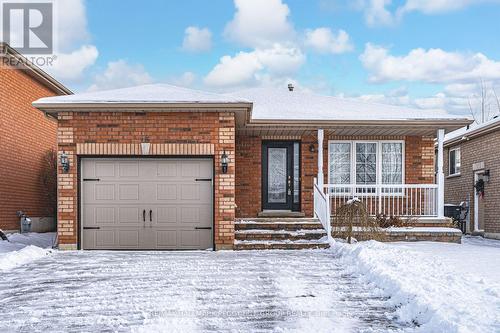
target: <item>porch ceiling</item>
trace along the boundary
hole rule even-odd
[[[408,122],[406,123],[378,124],[365,124],[361,123],[355,124],[336,125],[320,124],[301,124],[289,125],[281,124],[257,125],[247,124],[243,126],[238,126],[237,131],[237,135],[252,135],[275,136],[300,136],[310,134],[315,134],[316,130],[320,128],[324,129],[325,135],[331,136],[333,135],[344,136],[348,135],[357,136],[430,136],[436,136],[436,131],[441,128],[449,132],[466,125],[467,123],[459,123],[455,122],[451,123],[422,123]]]

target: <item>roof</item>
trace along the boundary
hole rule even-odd
[[[120,111],[149,110],[161,112],[172,110],[183,110],[187,111],[198,110],[205,111],[214,109],[235,112],[236,126],[247,131],[260,131],[263,127],[298,128],[330,128],[343,129],[349,133],[356,132],[368,135],[379,133],[386,135],[401,135],[411,133],[418,135],[434,135],[437,128],[443,128],[447,131],[452,131],[472,122],[467,118],[446,113],[364,102],[346,98],[326,96],[303,92],[272,88],[258,88],[223,94],[190,89],[166,84],[150,84],[134,87],[94,92],[89,92],[67,96],[46,97],[35,101],[32,105],[49,114],[55,114],[60,111]],[[357,130],[364,126],[362,133]],[[382,133],[381,128],[386,129]]]
[[[228,95],[252,101],[253,105],[252,119],[265,120],[294,120],[321,121],[344,120],[420,120],[427,119],[444,120],[463,119],[467,117],[448,114],[442,111],[415,109],[405,107],[360,101],[349,98],[320,95],[307,92],[290,91],[286,89],[266,88],[253,88],[232,93]]]
[[[231,96],[180,87],[167,84],[149,84],[139,86],[117,89],[93,92],[89,92],[66,96],[59,96],[42,98],[34,102],[35,106],[61,105],[110,104],[191,104],[228,104],[251,103],[244,99]]]
[[[24,70],[27,74],[35,79],[51,90],[58,94],[65,95],[72,94],[72,91],[66,87],[47,73],[33,63],[13,48],[8,44],[4,42],[0,42],[0,58],[4,57],[13,59],[15,63],[20,69]]]
[[[469,125],[456,130],[445,135],[444,142],[445,145],[450,145],[456,143],[460,141],[464,138],[470,139],[472,137],[478,136],[486,133],[500,128],[500,116],[495,116],[494,118],[481,124],[473,123]]]

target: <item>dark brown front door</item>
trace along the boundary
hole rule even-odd
[[[300,211],[300,143],[292,141],[264,141],[262,151],[262,203],[263,209],[274,210],[281,210]]]

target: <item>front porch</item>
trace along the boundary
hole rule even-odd
[[[461,234],[450,228],[450,220],[444,217],[443,189],[444,183],[442,142],[445,129],[438,129],[438,173],[434,169],[434,138],[429,131],[407,129],[407,135],[337,135],[333,129],[327,129],[326,139],[324,129],[314,130],[302,131],[301,135],[238,135],[236,142],[236,200],[235,249],[280,248],[291,248],[285,244],[303,242],[301,248],[323,247],[331,234],[331,223],[335,223],[335,215],[338,208],[355,198],[364,203],[370,216],[410,220],[409,227],[389,229],[385,231],[388,241],[419,240],[459,242]],[[316,229],[321,228],[326,232],[309,234],[303,223],[314,223]],[[282,149],[280,158],[272,162],[269,154],[269,149]],[[268,209],[277,207],[268,202],[281,200],[283,209]],[[282,168],[282,173],[277,172],[275,179],[270,179],[271,173]],[[371,129],[370,134],[378,133],[381,129]],[[344,156],[337,151],[339,147],[344,149]]]

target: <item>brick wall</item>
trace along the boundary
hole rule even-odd
[[[94,143],[98,144],[103,143],[116,144],[116,149],[113,154],[124,154],[127,144],[139,144],[146,136],[152,145],[171,144],[177,144],[196,147],[192,144],[210,144],[215,147],[214,152],[216,166],[214,183],[215,189],[215,242],[216,248],[232,248],[234,240],[235,168],[235,149],[234,112],[138,112],[81,112],[73,113],[61,112],[58,116],[59,120],[58,143],[58,154],[64,151],[68,154],[72,168],[68,174],[64,174],[60,168],[58,172],[59,182],[58,218],[60,248],[74,248],[77,243],[77,227],[78,223],[77,208],[77,144]],[[219,167],[219,158],[225,150],[231,160],[227,174],[222,174]],[[154,154],[162,156],[161,149]]]
[[[500,221],[498,217],[498,208],[500,205],[500,175],[500,131],[499,130],[474,138],[469,141],[463,141],[450,147],[445,147],[444,152],[445,195],[445,203],[457,204],[466,200],[468,194],[470,199],[470,231],[473,231],[474,219],[474,172],[472,168],[474,163],[484,162],[484,170],[490,170],[490,181],[485,184],[484,211],[484,228],[486,233],[500,233]],[[460,176],[455,176],[449,177],[449,162],[448,158],[450,148],[460,147],[461,153],[461,171]]]
[[[39,180],[39,175],[42,169],[42,160],[44,155],[48,150],[56,148],[56,121],[48,118],[41,112],[31,106],[32,102],[42,97],[56,95],[52,91],[20,70],[0,67],[0,222],[0,228],[7,230],[19,229],[19,219],[16,215],[16,211],[22,210],[32,217],[46,217],[52,214],[44,194],[44,189]]]
[[[261,210],[261,159],[262,139],[258,136],[238,136],[236,140],[236,202],[237,208],[236,213],[237,217],[255,217]],[[328,165],[328,140],[405,140],[405,183],[412,184],[424,183],[429,184],[434,183],[434,139],[430,137],[410,136],[329,136],[324,139],[324,167],[325,181],[327,181]],[[293,139],[301,141],[301,211],[308,216],[313,216],[313,180],[317,175],[317,140],[316,131]],[[315,148],[315,152],[309,152],[312,144]],[[286,140],[280,137],[276,140]]]

